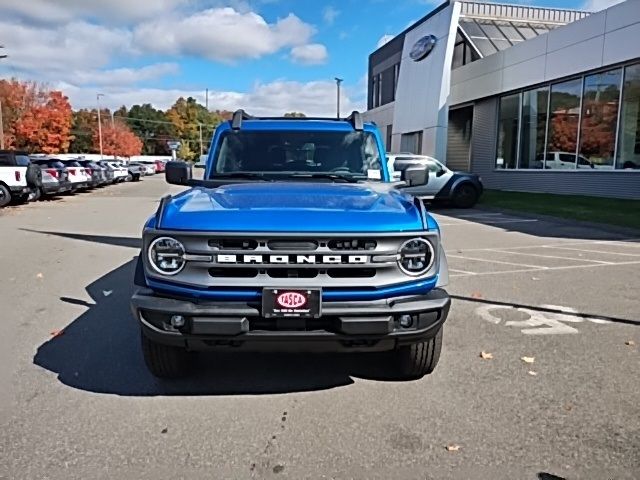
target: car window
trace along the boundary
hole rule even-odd
[[[28,156],[24,155],[16,155],[15,157],[17,166],[23,166],[21,167],[29,166],[30,162],[30,158]]]
[[[560,161],[567,163],[575,163],[576,159],[575,155],[571,154],[560,154],[559,157]]]
[[[241,131],[225,133],[214,156],[215,173],[252,172],[279,173],[337,173],[361,177],[369,176],[371,170],[380,171],[381,166],[379,150],[374,136],[371,132],[355,131]]]

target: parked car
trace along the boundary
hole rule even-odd
[[[93,188],[106,185],[107,183],[107,176],[104,167],[94,162],[87,160],[78,160],[78,163],[84,167],[85,171],[89,178],[89,187]]]
[[[132,181],[136,182],[139,181],[144,174],[143,170],[139,164],[129,162],[127,165],[128,174],[127,181]]]
[[[115,168],[110,165],[109,162],[101,160],[101,161],[96,162],[97,164],[105,169],[106,180],[107,184],[113,184],[115,181]]]
[[[146,176],[147,175],[153,175],[155,172],[155,168],[147,163],[133,162],[134,163],[130,163],[130,165],[134,165],[140,168],[141,174]]]
[[[116,182],[124,182],[128,176],[128,170],[121,162],[117,161],[108,161],[114,168],[114,177]]]
[[[8,150],[0,150],[0,207],[4,207],[12,201],[19,203],[23,203],[29,200],[29,197],[35,195],[35,192],[42,187],[42,174],[40,168],[31,162],[29,156],[24,152]]]
[[[136,163],[140,163],[148,167],[148,169],[151,173],[148,174],[152,175],[158,172],[157,167],[155,161],[149,160],[140,160]]]
[[[395,180],[399,180],[403,170],[412,165],[425,165],[429,171],[429,178],[427,184],[422,186],[406,188],[404,191],[423,200],[444,201],[448,202],[459,208],[470,208],[475,205],[483,192],[483,187],[480,176],[466,172],[454,172],[432,157],[408,153],[406,154],[387,154],[388,170]]]
[[[158,160],[155,161],[156,171],[156,173],[164,173],[166,169],[166,161],[158,159]]]
[[[69,179],[69,173],[67,167],[61,162],[54,158],[32,158],[31,162],[36,165],[41,169],[42,177],[42,187],[36,191],[33,200],[37,200],[43,197],[57,195],[71,191],[72,185]]]
[[[577,165],[576,162],[576,153],[555,151],[556,152],[547,152],[545,162],[545,155],[540,153],[531,164],[531,168],[544,169],[542,168],[560,170],[565,169],[569,170],[578,169],[611,169],[612,167],[608,165],[599,165],[593,162],[581,155],[577,155]]]
[[[69,175],[69,179],[72,185],[72,192],[85,190],[89,187],[90,179],[91,181],[90,174],[87,174],[86,169],[80,164],[78,160],[60,160],[67,168]]]

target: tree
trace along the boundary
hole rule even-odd
[[[182,158],[189,160],[194,160],[198,157],[200,148],[200,129],[202,129],[202,137],[203,153],[206,153],[210,139],[214,130],[223,120],[222,112],[216,111],[209,111],[192,97],[185,99],[181,96],[172,107],[166,113],[167,118],[172,122],[176,138],[181,142],[184,147],[184,155]]]
[[[122,157],[130,157],[136,155],[140,155],[142,150],[142,142],[122,121],[118,120],[112,126],[110,122],[102,127],[102,132],[103,154]],[[93,134],[93,146],[94,150],[99,150],[99,142],[100,142],[98,129],[96,128]]]
[[[5,80],[0,81],[0,99],[2,99],[7,145],[11,147],[31,152],[54,153],[63,153],[68,150],[71,137],[72,110],[67,97],[59,91],[49,91],[34,82],[20,82],[14,79],[9,81]]]
[[[175,130],[173,124],[168,120],[167,116],[163,111],[153,108],[151,104],[145,104],[141,105],[135,105],[125,114],[127,123],[131,129],[143,142],[143,153],[146,155],[169,155],[170,151],[168,147],[167,142],[175,138]],[[121,117],[118,112],[116,112],[116,117]]]
[[[304,113],[298,112],[290,112],[284,114],[284,117],[289,118],[306,118],[306,116]]]
[[[70,146],[69,151],[73,153],[90,153],[94,152],[93,145],[93,133],[96,128],[97,130],[97,112],[94,110],[82,109],[72,113],[72,128],[71,132],[73,136]]]

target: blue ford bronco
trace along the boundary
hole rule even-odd
[[[401,190],[428,182],[428,168],[417,164],[402,171],[400,182],[390,177],[380,136],[374,124],[364,123],[358,111],[346,119],[308,118],[255,118],[241,110],[214,132],[203,180],[192,178],[191,166],[184,162],[168,162],[166,172],[168,183],[191,187],[178,195],[163,197],[155,215],[144,225],[142,250],[137,263],[132,309],[142,331],[142,347],[147,368],[158,378],[174,378],[187,374],[193,352],[206,350],[328,352],[385,352],[398,378],[416,379],[432,372],[438,362],[450,299],[443,287],[448,283],[447,263],[437,223],[421,203]]]

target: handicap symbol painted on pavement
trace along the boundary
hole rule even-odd
[[[525,308],[518,308],[506,305],[495,305],[491,304],[479,307],[475,311],[480,317],[489,322],[496,325],[502,323],[503,319],[495,314],[500,311],[514,311],[523,313],[530,318],[523,320],[519,320],[505,321],[503,325],[511,327],[520,328],[522,333],[528,335],[546,335],[575,334],[579,333],[578,329],[566,324],[575,324],[584,322],[588,322],[598,324],[607,324],[611,322],[596,318],[587,318],[579,316],[577,310],[569,307],[565,307],[550,305],[542,305],[541,308],[549,310],[556,310],[563,313],[541,311]]]

